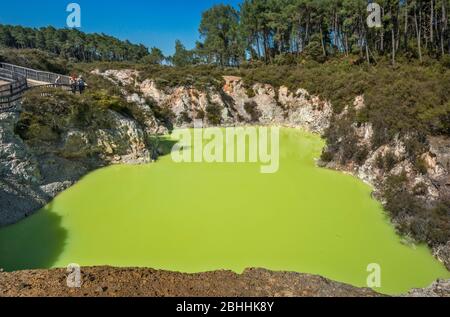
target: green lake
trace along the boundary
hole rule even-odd
[[[280,129],[280,170],[273,174],[261,174],[259,163],[174,163],[170,155],[162,157],[157,163],[140,166],[113,166],[90,173],[74,186],[60,195],[43,210],[15,225],[0,229],[0,267],[10,270],[62,267],[74,262],[83,266],[106,265],[125,267],[146,267],[191,273],[222,269],[240,272],[249,267],[260,267],[278,271],[291,271],[318,274],[337,281],[365,287],[368,275],[367,266],[372,263],[379,264],[381,269],[381,287],[375,290],[388,294],[400,294],[412,288],[427,287],[438,278],[450,278],[450,273],[431,254],[425,246],[406,246],[395,232],[379,203],[371,198],[371,188],[356,178],[342,173],[316,167],[315,158],[319,157],[324,144],[318,136],[292,129]]]

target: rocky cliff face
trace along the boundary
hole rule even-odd
[[[331,162],[322,163],[329,168],[333,168],[348,171],[368,183],[374,185],[376,191],[379,189],[379,184],[389,175],[398,175],[404,171],[408,180],[408,187],[412,193],[418,185],[422,185],[423,192],[417,193],[430,204],[440,199],[446,198],[450,197],[449,193],[450,189],[450,165],[449,161],[450,139],[445,137],[428,137],[429,148],[425,150],[420,157],[423,162],[425,170],[421,172],[417,171],[412,160],[408,155],[405,143],[408,137],[404,138],[396,137],[394,141],[388,144],[384,144],[374,149],[372,143],[374,133],[371,124],[364,124],[360,125],[353,123],[352,127],[356,137],[356,142],[359,147],[370,149],[366,157],[362,162],[358,162],[351,160],[345,164],[342,164],[343,148],[339,149],[337,154]],[[380,166],[379,159],[388,155],[392,155],[392,165],[390,169],[386,170],[385,166]],[[360,107],[364,107],[364,100],[361,95],[354,103]],[[346,111],[338,116],[342,118],[346,116]]]
[[[274,125],[301,128],[317,133],[323,134],[329,125],[333,111],[331,105],[318,97],[310,95],[306,90],[300,89],[292,93],[285,87],[276,88],[266,84],[256,84],[252,87],[247,88],[240,77],[224,76],[224,87],[219,90],[213,87],[207,87],[203,90],[189,87],[174,87],[162,89],[152,80],[147,78],[140,83],[138,73],[131,70],[110,70],[102,73],[97,70],[95,74],[100,75],[123,87],[132,87],[133,92],[123,91],[129,100],[146,100],[172,112],[171,123],[176,127],[193,127],[193,120],[203,120],[203,126],[259,124],[264,125]]]
[[[378,184],[389,175],[398,175],[404,171],[408,179],[408,186],[411,191],[419,185],[423,185],[424,192],[419,193],[429,204],[443,197],[448,197],[450,181],[447,164],[444,164],[447,153],[441,149],[430,147],[429,151],[425,152],[421,156],[425,163],[426,173],[421,173],[417,172],[413,165],[414,163],[407,157],[405,146],[403,140],[398,139],[390,144],[383,145],[374,150],[370,151],[367,157],[363,162],[358,162],[352,161],[346,164],[341,164],[340,161],[341,152],[332,162],[326,162],[325,167],[348,171],[366,182],[373,185],[378,189]],[[371,125],[355,126],[353,127],[358,137],[358,145],[370,147],[373,131]],[[395,160],[394,165],[391,170],[386,172],[384,168],[379,166],[378,159],[388,154],[392,154]],[[443,138],[429,138],[430,143],[437,142],[450,145],[450,139]]]
[[[14,133],[14,129],[18,119],[18,114],[14,113],[0,113],[0,213],[0,226],[13,223],[23,218],[32,211],[37,209],[44,204],[50,197],[36,185],[41,181],[42,177],[39,169],[37,160],[29,151],[23,140]]]
[[[144,129],[135,121],[111,110],[96,113],[94,119],[86,126],[77,126],[77,118],[65,113],[56,115],[52,110],[46,109],[44,105],[39,105],[43,109],[38,115],[28,108],[25,100],[23,114],[13,113],[0,113],[0,226],[14,223],[28,216],[35,211],[41,208],[60,192],[66,189],[88,172],[97,168],[111,164],[122,163],[142,163],[151,161],[151,150],[146,141],[146,135]],[[31,114],[38,117],[31,124],[26,116]],[[33,126],[26,131],[16,131],[26,124]],[[44,122],[49,117],[55,126],[50,129],[48,124]]]
[[[431,209],[443,201],[450,201],[450,165],[449,161],[450,141],[449,137],[429,137],[425,142],[429,145],[424,148],[419,156],[411,156],[408,152],[408,144],[415,136],[395,137],[391,143],[374,146],[373,142],[374,130],[371,124],[358,124],[352,122],[350,130],[355,136],[353,142],[361,149],[368,149],[362,160],[345,158],[345,140],[342,136],[332,145],[334,154],[332,160],[318,163],[323,167],[345,171],[352,174],[374,187],[374,196],[386,204],[382,191],[383,191],[385,181],[392,176],[402,176],[406,181],[402,183],[405,187],[405,191],[420,203],[423,207],[422,213],[426,213],[427,209]],[[450,241],[442,243],[437,243],[430,241],[429,245],[433,248],[434,255],[450,269]],[[334,116],[338,120],[346,120],[351,110],[358,112],[365,107],[364,96],[359,96],[352,107],[348,107],[340,114]],[[394,225],[399,226],[409,225],[414,221],[413,216],[398,215],[392,218]],[[419,160],[421,163],[420,170],[416,167]],[[325,153],[332,149],[326,148]]]

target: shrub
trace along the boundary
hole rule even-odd
[[[188,123],[192,123],[193,121],[191,117],[190,117],[188,112],[187,111],[183,111],[180,115],[179,120],[179,124]]]
[[[384,169],[384,157],[382,153],[380,153],[376,156],[375,161],[375,166],[379,169],[381,170]]]
[[[323,151],[321,155],[321,161],[325,162],[326,163],[331,162],[334,158],[334,154],[327,150],[325,151]]]
[[[256,102],[252,101],[244,103],[244,107],[245,111],[250,115],[251,121],[252,122],[258,122],[262,115],[258,108],[258,106]]]
[[[290,53],[282,53],[284,54],[279,54],[275,56],[274,60],[274,64],[279,65],[296,65],[298,61],[297,55]]]
[[[204,112],[201,108],[197,113],[196,115],[196,119],[200,120],[204,120],[206,116],[205,110]]]
[[[383,185],[382,195],[386,202],[385,208],[394,219],[401,234],[410,235],[418,242],[425,242],[432,246],[445,243],[450,239],[450,201],[443,201],[433,208],[428,207],[412,193],[408,192],[406,172],[402,174],[388,177]],[[413,191],[423,195],[424,189],[423,184],[419,184]]]
[[[342,137],[341,147],[342,151],[342,154],[341,163],[344,164],[352,160],[356,157],[358,152],[360,149],[358,144],[358,140],[353,130],[350,130],[347,134]]]
[[[413,195],[408,192],[407,185],[407,178],[406,173],[403,173],[399,175],[394,175],[390,176],[385,180],[382,194],[386,201],[386,209],[395,217],[400,217],[408,215],[414,215],[421,211],[417,199]]]
[[[359,147],[354,156],[356,163],[360,165],[364,163],[367,158],[369,154],[369,151],[367,147],[367,146],[363,146],[365,145]]]
[[[256,94],[253,88],[254,87],[247,87],[246,89],[246,93],[249,98],[252,98],[256,96]]]
[[[384,159],[384,166],[385,170],[389,172],[390,171],[394,168],[398,161],[397,157],[396,156],[392,151],[389,151],[385,154]]]
[[[450,55],[444,55],[441,59],[441,64],[445,67],[449,69],[450,69]]]
[[[156,105],[158,104],[153,104],[152,109],[154,113],[156,119],[157,119],[166,126],[169,130],[173,130],[173,121],[175,120],[176,116],[172,110],[167,107]]]
[[[421,182],[414,186],[413,190],[413,194],[418,196],[422,196],[426,194],[427,192],[427,188],[425,183]]]
[[[404,142],[407,155],[410,157],[408,158],[413,158],[425,152],[427,148],[427,140],[425,135],[423,134],[417,135],[419,134],[414,134],[416,135],[412,135],[408,136]]]
[[[325,62],[326,58],[326,56],[324,56],[323,51],[322,45],[320,41],[320,39],[314,38],[308,45],[303,53],[303,55],[317,62],[321,63]]]
[[[221,124],[222,120],[222,107],[217,104],[213,103],[210,103],[206,108],[206,116],[208,120],[209,123],[213,125],[217,125]]]
[[[414,166],[417,172],[419,172],[421,174],[426,174],[428,170],[427,165],[425,161],[425,160],[420,157],[417,157],[414,161]]]
[[[386,172],[390,172],[395,166],[398,162],[398,158],[396,156],[392,151],[387,151],[384,155],[380,153],[377,156],[375,160],[375,165],[378,169],[382,169],[386,171]]]

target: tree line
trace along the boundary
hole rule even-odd
[[[137,61],[150,54],[148,50],[144,45],[137,45],[133,44],[128,41],[122,41],[110,36],[103,34],[87,34],[75,29],[57,29],[53,27],[35,28],[29,28],[18,26],[0,25],[0,46],[11,48],[24,49],[37,49],[55,54],[67,59],[72,59],[79,62],[108,61]]]
[[[441,58],[450,54],[450,39],[449,22],[450,0],[376,0],[381,8],[380,13],[381,27],[371,28],[367,22],[369,0],[243,0],[238,9],[226,4],[216,5],[203,13],[199,29],[201,40],[197,42],[194,49],[187,49],[180,41],[176,41],[174,56],[165,57],[160,49],[154,47],[150,50],[143,45],[137,45],[102,34],[87,34],[75,29],[57,29],[50,27],[36,29],[17,26],[0,25],[0,46],[22,49],[27,48],[34,48],[50,52],[65,58],[83,62],[102,61],[140,61],[152,64],[168,63],[177,66],[201,64],[213,64],[223,66],[238,66],[244,63],[260,61],[269,64],[288,64],[297,63],[300,55],[310,57],[320,62],[334,56],[345,55],[356,55],[370,63],[376,63],[379,58],[388,58],[395,64],[399,56],[422,61],[426,58]]]
[[[178,42],[174,60],[175,64],[198,63],[212,63],[224,66],[235,66],[249,60],[270,63],[287,63],[296,61],[295,57],[301,54],[308,55],[319,61],[338,55],[359,55],[369,63],[374,62],[381,56],[388,56],[394,65],[399,55],[410,59],[415,58],[423,61],[424,57],[440,58],[450,53],[449,18],[450,0],[375,0],[380,6],[381,27],[372,28],[367,24],[369,0],[244,0],[238,10],[229,5],[217,5],[203,13],[199,30],[203,41],[198,42],[195,49],[189,51]]]

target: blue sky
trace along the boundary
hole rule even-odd
[[[91,33],[95,32],[108,34],[123,39],[127,39],[134,43],[142,43],[148,47],[156,46],[162,49],[165,54],[172,54],[174,49],[174,41],[179,38],[188,48],[194,47],[195,43],[199,38],[198,29],[201,17],[201,13],[215,4],[224,3],[237,7],[241,0],[130,0],[126,1],[120,0],[46,0],[12,1],[2,0],[0,15],[0,24],[10,24],[31,27],[53,26],[59,28],[66,27],[66,19],[68,14],[65,9],[69,3],[75,2],[81,5],[81,18],[82,24],[81,31]]]

